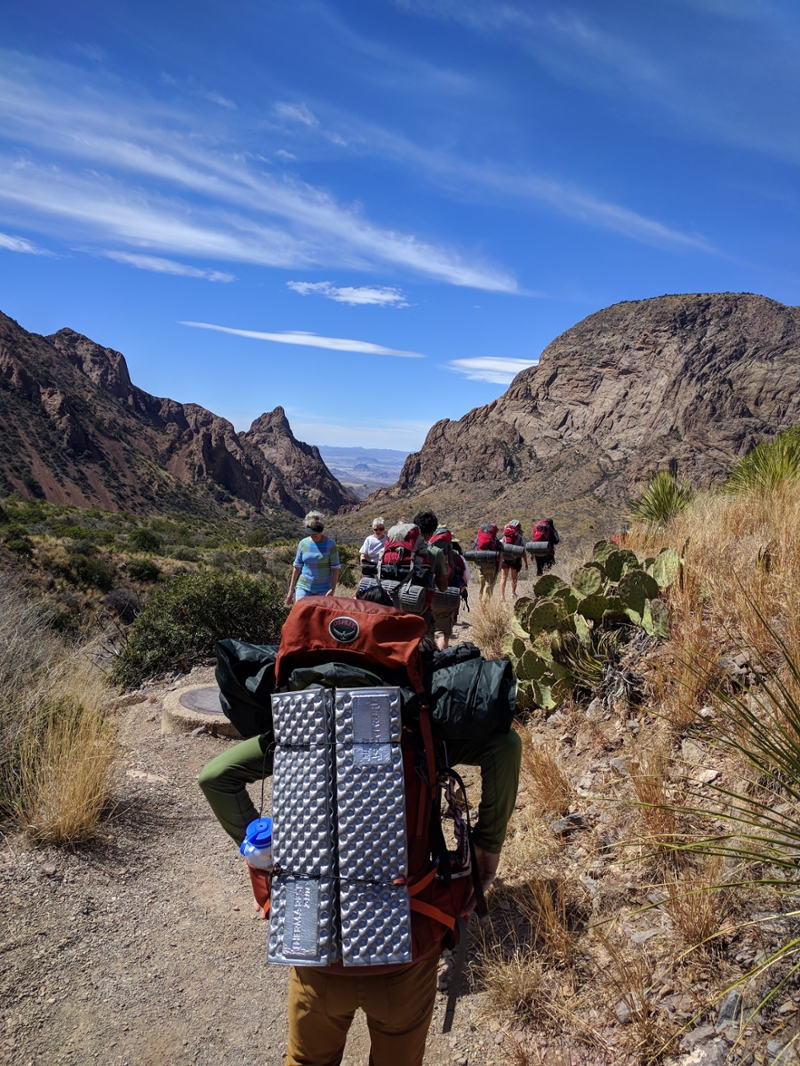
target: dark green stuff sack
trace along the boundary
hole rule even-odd
[[[215,675],[220,691],[220,701],[223,712],[244,738],[272,732],[272,714],[270,697],[275,687],[275,665],[279,645],[256,645],[244,643],[233,639],[225,639],[217,643],[217,664]]]
[[[488,661],[475,657],[435,671],[432,680],[432,718],[435,732],[446,740],[484,742],[494,732],[508,733],[515,714],[515,680],[511,663],[507,660]]]

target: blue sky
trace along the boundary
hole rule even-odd
[[[126,354],[134,381],[152,393],[203,404],[244,428],[263,411],[283,404],[298,436],[313,443],[418,448],[430,424],[489,401],[563,329],[610,303],[674,292],[749,291],[800,304],[800,5],[774,0],[524,0],[264,0],[74,1],[69,4],[33,0],[4,8],[0,72],[0,309],[38,333],[70,326]]]

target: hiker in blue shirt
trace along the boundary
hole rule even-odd
[[[287,605],[306,596],[334,596],[339,576],[340,563],[337,545],[333,539],[324,535],[324,517],[320,512],[312,511],[305,516],[305,531],[307,535],[299,543],[294,563],[290,585],[286,598]]]

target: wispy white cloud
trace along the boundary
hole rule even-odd
[[[509,384],[519,372],[536,365],[538,361],[506,357],[477,357],[451,360],[445,365],[450,369],[463,375],[470,380],[487,382],[497,384]]]
[[[13,236],[0,232],[0,248],[10,251],[29,254],[47,256],[53,256],[54,253],[39,247],[27,239]]]
[[[109,89],[99,103],[95,94],[74,92],[71,69],[40,70],[31,62],[40,79],[17,70],[10,56],[5,77],[0,78],[0,134],[26,147],[26,153],[0,160],[0,210],[12,217],[23,210],[34,228],[52,232],[54,218],[68,239],[123,240],[140,250],[282,266],[336,265],[366,270],[387,263],[449,284],[501,292],[519,292],[515,279],[504,269],[436,243],[372,223],[359,206],[345,207],[326,191],[287,176],[277,176],[256,165],[246,154],[220,151],[191,116],[145,102],[115,98]],[[55,75],[58,85],[46,83]]]
[[[315,116],[304,102],[297,104],[279,102],[274,105],[274,111],[280,119],[298,123],[311,129],[317,130],[323,137],[335,144],[343,147],[347,147],[347,141],[338,133],[324,128],[317,117]]]
[[[314,333],[301,331],[266,332],[227,327],[214,324],[190,321],[180,321],[182,325],[276,343],[376,355],[382,355],[409,358],[426,358],[422,353],[394,349],[369,342],[350,339],[321,336]]]
[[[372,305],[383,306],[408,307],[409,305],[405,295],[401,289],[395,287],[345,286],[335,286],[328,281],[316,283],[288,281],[286,286],[301,295],[321,295],[329,299],[354,306]]]
[[[227,98],[216,92],[207,90],[198,90],[198,95],[207,100],[229,110],[237,110],[237,106],[235,102]]]
[[[114,251],[107,251],[103,253],[106,258],[141,269],[159,273],[184,276],[195,278],[201,278],[214,282],[221,282],[228,283],[236,280],[235,275],[229,273],[198,268],[164,258],[143,254]]]

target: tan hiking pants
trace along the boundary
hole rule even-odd
[[[371,1041],[370,1066],[421,1066],[435,1001],[438,958],[409,965],[398,974],[353,977],[345,974],[322,973],[311,967],[292,967],[288,1001],[289,1041],[285,1066],[340,1066],[348,1030],[358,1007],[365,1011]]]

